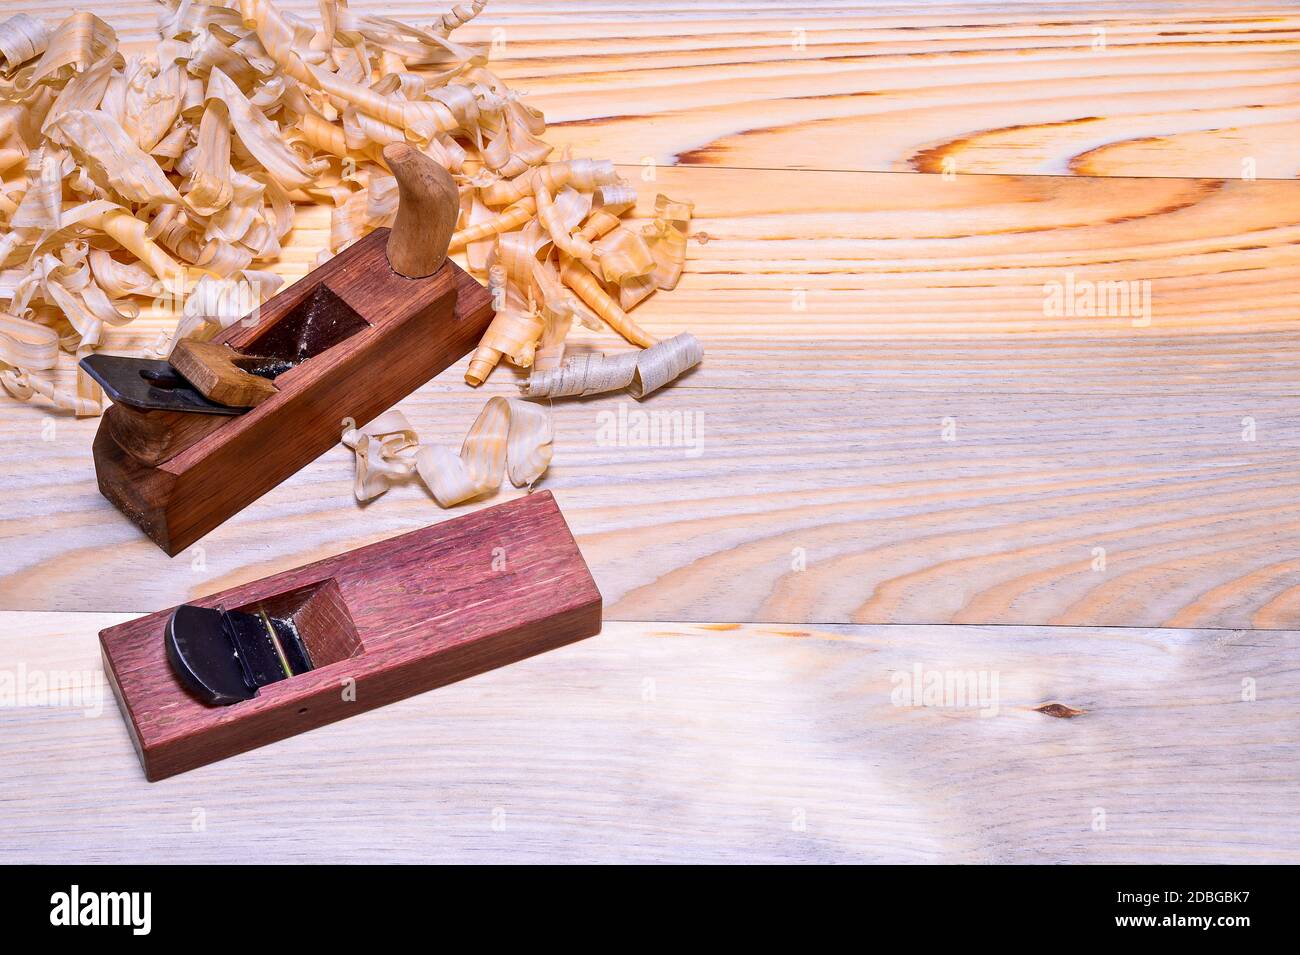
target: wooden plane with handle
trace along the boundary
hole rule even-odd
[[[100,491],[169,555],[177,554],[335,445],[346,428],[363,425],[471,351],[494,316],[488,291],[446,257],[459,206],[456,186],[447,170],[407,144],[391,144],[383,155],[398,184],[399,206],[392,229],[376,230],[267,301],[258,311],[224,330],[210,342],[181,341],[167,362],[94,354],[81,363],[115,401],[101,421],[92,449]]]

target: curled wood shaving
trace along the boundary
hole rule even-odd
[[[656,264],[651,274],[657,288],[668,290],[675,289],[683,270],[686,254],[688,224],[693,212],[693,203],[673,200],[662,194],[656,196],[656,218],[644,231]]]
[[[467,435],[459,456],[440,446],[422,447],[415,461],[419,475],[441,506],[448,507],[499,488],[504,471],[516,487],[528,487],[545,472],[551,460],[553,437],[550,416],[544,407],[525,401],[495,396],[489,399]]]
[[[42,22],[21,12],[0,24],[0,55],[3,55],[7,69],[12,72],[25,62],[43,53],[48,45],[50,35],[48,29]]]
[[[54,367],[58,354],[58,337],[54,329],[7,315],[0,315],[0,360],[10,365],[36,369],[48,369]]]
[[[180,204],[180,195],[163,170],[140,148],[114,116],[99,110],[77,110],[64,111],[45,131],[50,140],[66,148],[86,171],[96,187],[104,195],[115,193],[127,202],[144,205],[155,201],[165,204]]]
[[[574,290],[589,307],[612,328],[633,344],[643,347],[648,347],[656,343],[656,339],[643,330],[610,295],[606,289],[582,262],[572,259],[562,260],[561,279],[565,285]]]
[[[363,503],[384,493],[393,483],[418,475],[441,507],[449,507],[497,490],[506,474],[517,488],[531,486],[548,468],[552,455],[552,425],[546,408],[523,400],[495,396],[489,399],[470,429],[458,454],[441,446],[420,445],[418,436],[402,412],[393,410],[381,414],[364,427],[345,431],[342,442],[355,452],[356,468],[354,495]]]
[[[566,360],[558,367],[546,370],[534,370],[522,388],[528,398],[583,396],[626,389],[634,398],[641,399],[679,377],[703,359],[703,350],[697,339],[688,333],[683,333],[644,350],[607,355],[596,353],[583,354]]]
[[[354,495],[359,502],[366,502],[386,492],[392,481],[407,478],[414,472],[414,458],[401,453],[418,446],[418,436],[402,412],[390,410],[379,415],[362,428],[349,429],[343,433],[342,442],[355,451],[356,461]]]

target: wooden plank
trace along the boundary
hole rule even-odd
[[[1293,480],[1300,465],[1300,433],[1294,399],[1110,398],[925,395],[825,397],[723,388],[709,391],[675,390],[656,399],[652,409],[693,422],[678,446],[632,447],[617,434],[618,403],[556,405],[557,461],[543,484],[556,494],[615,619],[692,619],[1285,627],[1295,625],[1300,595],[1290,554],[1300,547]],[[400,487],[362,510],[351,499],[352,461],[337,448],[176,559],[168,559],[97,495],[83,458],[61,440],[46,448],[52,484],[24,485],[16,459],[6,492],[4,604],[10,608],[98,607],[143,612],[205,594],[447,517],[417,484]],[[478,408],[459,395],[433,394],[404,406],[423,439],[454,446]],[[955,430],[953,442],[943,440],[946,418]]]
[[[934,388],[927,376],[942,371],[944,381],[992,391],[1007,391],[1007,367],[1014,367],[1016,388],[1086,394],[1145,389],[1290,393],[1297,373],[1294,288],[1300,279],[1300,190],[1293,183],[1039,177],[939,176],[803,172],[794,179],[777,172],[669,169],[640,186],[642,214],[648,215],[657,189],[697,203],[686,276],[672,294],[652,297],[636,311],[648,329],[665,336],[692,329],[728,351],[747,384],[823,388]],[[278,271],[292,280],[304,275],[327,239],[323,210],[304,210]],[[176,313],[149,308],[124,331],[109,331],[109,348],[142,349],[170,333]],[[1078,307],[1049,315],[1049,289],[1075,289]],[[862,356],[844,341],[871,339],[871,371],[864,375]],[[613,334],[575,337],[577,345],[619,346]],[[1091,315],[1080,297],[1089,283],[1102,291]],[[1113,301],[1104,289],[1125,282]]]
[[[615,619],[659,619],[1298,627],[1300,595],[1287,554],[1299,543],[1291,500],[1297,453],[1295,381],[1300,362],[1293,291],[1300,276],[1300,184],[1020,177],[799,173],[797,190],[784,173],[662,169],[653,187],[697,200],[699,216],[683,283],[637,313],[656,334],[696,331],[709,351],[703,367],[641,407],[615,396],[555,404],[557,457],[543,484],[557,493]],[[444,518],[419,486],[401,487],[363,510],[352,503],[350,455],[337,447],[174,562],[157,553],[94,491],[88,449],[95,424],[8,402],[0,415],[0,484],[9,506],[0,526],[8,557],[0,583],[0,608],[150,611]],[[1152,324],[1121,315],[1044,316],[1044,284],[1077,280],[1151,282]],[[462,363],[401,404],[424,440],[457,446],[482,402],[461,383]],[[624,426],[642,412],[657,412],[670,429],[651,447]],[[303,268],[319,235],[308,215],[289,259]],[[165,330],[165,316],[141,318],[136,343]],[[506,371],[491,378],[487,393],[511,393],[515,377]],[[1105,570],[1091,570],[1098,547],[1106,549]]]
[[[1285,352],[1297,315],[1293,292],[1300,277],[1300,190],[1295,182],[972,175],[959,176],[670,168],[642,181],[635,167],[621,169],[639,190],[638,214],[651,217],[657,191],[695,202],[686,273],[673,293],[653,296],[634,312],[652,332],[666,336],[690,329],[726,344],[791,346],[858,339],[928,349],[946,369],[966,343],[995,342],[997,349],[1015,349],[1016,367],[1059,360],[1068,369],[1099,344],[1108,350],[1106,363],[1142,353],[1155,339],[1184,338],[1179,364],[1194,362],[1188,383],[1212,388],[1221,359],[1240,352],[1240,337],[1267,333]],[[292,281],[306,274],[327,241],[328,216],[322,208],[303,209],[276,271]],[[142,348],[172,331],[177,313],[149,307],[124,330],[109,329],[107,341],[119,349]],[[578,343],[618,344],[613,334],[573,339]],[[1094,388],[1081,377],[1063,387]],[[853,366],[841,361],[828,380]],[[1092,307],[1083,293],[1092,283]],[[1048,376],[1061,382],[1060,366]]]
[[[658,3],[650,13],[642,2],[494,2],[456,37],[491,46],[494,69],[547,113],[553,142],[583,155],[624,161],[760,167],[943,171],[1074,174],[1294,178],[1300,170],[1295,144],[1300,138],[1300,13],[1293,3],[1265,2],[923,2],[796,4],[788,0]],[[114,5],[6,0],[5,12],[27,12],[54,21],[79,8],[99,9],[129,41],[146,41],[153,33],[159,5],[132,0]],[[447,7],[408,0],[355,0],[349,5],[424,24]],[[278,8],[317,20],[316,0],[280,0]]]
[[[954,627],[817,627],[612,623],[599,637],[159,783],[145,783],[110,692],[64,697],[65,706],[1,706],[0,860],[7,862],[705,862],[855,862],[1295,863],[1300,860],[1300,825],[1296,820],[1300,687],[1293,664],[1300,640],[1296,632]],[[111,614],[9,614],[0,615],[0,677],[66,674],[93,691],[98,671],[95,631],[122,618]],[[919,666],[922,680],[951,679],[954,693],[911,706],[911,684]]]

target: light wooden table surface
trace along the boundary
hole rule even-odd
[[[687,272],[676,292],[651,299],[637,314],[657,334],[694,330],[709,352],[702,369],[630,412],[682,412],[700,427],[688,446],[628,447],[602,441],[601,414],[621,409],[618,397],[556,404],[556,461],[547,477],[606,596],[606,632],[591,641],[158,784],[145,784],[99,669],[96,632],[110,623],[448,517],[416,486],[398,488],[362,510],[351,500],[351,458],[336,448],[181,556],[170,561],[96,493],[88,450],[96,424],[9,402],[0,405],[0,676],[69,674],[84,692],[54,708],[19,699],[0,707],[0,861],[638,860],[1235,862],[1300,860],[1300,675],[1294,662],[1300,639],[1300,398],[1300,7],[1274,3],[643,4],[493,3],[463,38],[495,43],[499,72],[547,112],[553,142],[626,164],[648,210],[657,190],[697,203]],[[457,443],[480,406],[454,368],[400,405],[426,440]],[[1045,314],[1046,284],[1149,282],[1147,314]],[[912,676],[970,675],[996,705],[906,706]],[[323,243],[325,216],[303,214],[280,271],[300,277]],[[128,41],[147,38],[152,6],[134,1],[100,9]],[[148,315],[112,342],[125,350],[153,342],[166,322]],[[425,3],[353,2],[423,22]],[[20,2],[0,6],[56,19],[75,5]],[[502,369],[483,391],[514,393],[514,377]],[[312,2],[281,4],[314,17]]]

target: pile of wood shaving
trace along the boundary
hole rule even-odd
[[[160,42],[140,53],[125,56],[110,25],[88,13],[76,13],[54,29],[22,13],[0,24],[0,386],[19,400],[39,396],[76,414],[99,414],[104,400],[96,385],[79,372],[75,394],[56,388],[52,374],[63,354],[79,357],[102,345],[105,328],[134,320],[143,301],[181,292],[186,304],[175,337],[209,338],[248,311],[248,297],[221,293],[232,282],[261,299],[282,281],[266,269],[277,260],[299,203],[331,206],[331,254],[393,219],[397,186],[381,160],[383,145],[406,141],[451,170],[460,190],[461,214],[451,248],[464,250],[470,269],[488,279],[498,312],[474,355],[465,378],[479,385],[501,359],[549,374],[562,367],[565,338],[573,324],[610,327],[641,348],[657,343],[627,313],[657,289],[673,289],[682,271],[691,205],[659,196],[653,223],[638,229],[623,223],[637,196],[609,162],[555,157],[542,138],[544,120],[487,68],[484,52],[452,41],[451,33],[482,11],[484,0],[459,6],[423,29],[321,0],[319,25],[279,11],[266,0],[165,0],[159,23]],[[583,392],[570,366],[564,394]],[[503,407],[483,414],[503,424],[510,413]]]
[[[447,507],[497,491],[505,474],[516,487],[531,487],[547,469],[553,454],[553,431],[550,417],[542,406],[525,400],[491,396],[469,431],[458,454],[438,445],[423,445],[403,413],[392,408],[361,428],[353,428],[344,433],[342,442],[356,453],[354,493],[358,501],[366,502],[386,492],[392,484],[418,475],[440,506]],[[684,333],[645,349],[610,355],[584,353],[555,368],[533,372],[527,384],[528,397],[569,397],[624,390],[639,401],[702,361],[703,350],[693,335]]]

